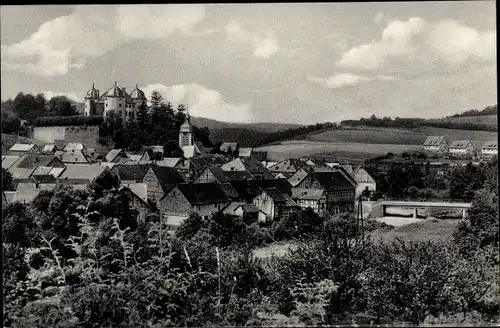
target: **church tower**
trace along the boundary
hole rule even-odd
[[[190,121],[189,113],[187,113],[186,119],[184,123],[181,125],[179,133],[179,147],[182,148],[186,146],[193,146],[194,144],[194,132],[192,127]]]

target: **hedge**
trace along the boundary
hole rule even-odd
[[[80,126],[84,125],[91,126],[97,126],[101,124],[104,120],[102,116],[82,116],[59,116],[41,117],[37,118],[34,122],[34,126],[38,127],[49,126]]]

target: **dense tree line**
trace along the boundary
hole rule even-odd
[[[299,138],[307,134],[315,131],[319,131],[325,129],[334,129],[338,128],[337,123],[326,122],[328,123],[317,123],[313,125],[304,126],[296,128],[292,128],[276,132],[269,133],[269,134],[256,142],[255,146],[259,146],[281,141]]]
[[[154,213],[144,222],[136,221],[137,212],[130,206],[130,200],[118,190],[119,183],[115,176],[109,173],[82,191],[60,186],[55,191],[42,191],[30,206],[12,203],[3,208],[4,267],[5,327],[72,327],[77,326],[138,327],[191,326],[262,326],[387,323],[489,325],[499,322],[498,282],[495,276],[498,269],[498,191],[486,182],[475,195],[469,217],[458,226],[452,239],[435,242],[409,242],[397,239],[391,242],[373,242],[369,236],[361,237],[351,215],[319,216],[310,210],[264,227],[249,217],[233,218],[218,213],[205,220],[195,215],[188,218],[173,235]],[[295,240],[297,246],[280,258],[257,259],[252,254],[253,248],[278,240]],[[366,222],[367,233],[377,227],[373,222]]]
[[[451,117],[467,117],[482,116],[493,115],[497,115],[497,105],[492,105],[494,106],[488,106],[482,110],[480,111],[477,109],[472,109],[464,112],[460,114],[456,114]]]
[[[377,192],[375,196],[398,199],[402,198],[417,199],[447,199],[461,201],[471,201],[474,197],[475,193],[486,184],[490,186],[497,184],[496,179],[497,175],[495,171],[498,166],[498,161],[496,157],[485,163],[481,163],[477,166],[470,163],[465,166],[451,166],[439,168],[431,168],[429,162],[408,160],[404,162],[389,161],[383,162],[378,162],[372,161],[364,167],[375,180],[377,184]]]
[[[345,120],[341,122],[342,125],[351,126],[364,126],[383,127],[406,128],[415,128],[423,126],[452,129],[487,131],[491,131],[496,132],[498,127],[485,124],[479,124],[467,122],[462,123],[458,122],[441,121],[429,120],[417,118],[401,118],[397,117],[393,119],[389,117],[377,118],[374,114],[369,118],[362,118],[359,120]]]

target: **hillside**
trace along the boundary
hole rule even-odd
[[[440,119],[433,120],[429,120],[429,121],[434,122],[443,122],[460,123],[483,124],[491,126],[498,126],[498,119],[497,115],[483,115],[481,116],[474,116],[448,117]]]
[[[238,128],[224,128],[222,129],[210,129],[210,138],[213,143],[222,142],[238,142],[241,147],[254,147],[257,140],[262,140],[269,135],[263,132],[256,131],[252,129]]]
[[[224,122],[206,118],[200,117],[191,117],[191,123],[199,128],[208,127],[211,132],[214,130],[229,129],[234,129],[251,130],[263,133],[270,133],[292,128],[296,128],[302,126],[298,124],[272,123],[234,123]]]

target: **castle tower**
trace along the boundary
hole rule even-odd
[[[91,90],[90,88],[85,97],[84,115],[86,116],[97,115],[96,109],[96,105],[99,99],[99,90],[95,89],[94,84],[93,82]]]
[[[140,106],[144,104],[147,104],[147,99],[143,91],[139,89],[137,84],[136,83],[136,87],[130,94],[130,96],[132,100],[132,104],[130,108],[127,108],[128,112],[128,116],[129,120],[136,120],[137,118],[137,112]]]
[[[181,148],[187,146],[193,146],[194,144],[194,132],[191,124],[190,121],[189,113],[188,112],[185,122],[181,125],[179,133],[179,147]]]

